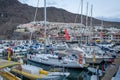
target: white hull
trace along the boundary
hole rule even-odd
[[[56,66],[70,68],[83,68],[83,65],[78,63],[77,61],[70,61],[60,60],[56,58],[42,58],[37,55],[32,55],[28,54],[27,56],[28,60],[32,61],[43,64],[47,65]],[[40,53],[40,55],[41,55],[41,54]]]
[[[67,72],[51,72],[43,70],[42,68],[31,65],[28,65],[24,64],[26,65],[21,65],[22,70],[17,69],[17,66],[16,68],[14,67],[13,66],[12,71],[19,74],[29,78],[30,79],[39,79],[42,80],[40,79],[45,80],[60,80],[61,78],[65,78],[69,76],[71,74]]]

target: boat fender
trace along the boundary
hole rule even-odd
[[[39,73],[41,74],[48,75],[48,71],[42,70],[40,70]]]
[[[82,55],[79,55],[79,56],[78,60],[79,64],[83,64],[82,63],[83,60]]]

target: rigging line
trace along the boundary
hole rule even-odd
[[[36,20],[37,12],[38,12],[39,0],[38,0],[36,9],[34,17],[34,21],[33,19],[34,23]]]
[[[34,17],[34,21],[33,19],[34,23],[36,20],[36,18],[38,10],[39,0],[38,0],[36,9]],[[32,41],[33,32],[34,31],[31,31],[30,38],[30,45],[32,42],[31,39]]]
[[[75,19],[74,23],[78,22],[77,21],[77,18],[79,14],[80,7],[81,1],[80,2],[78,9],[78,15],[77,13]]]
[[[87,1],[86,12],[86,28],[88,25],[88,7],[89,3]]]
[[[78,18],[79,12],[80,11],[80,4],[81,4],[81,0],[79,6],[78,6],[78,14],[77,13],[75,19],[74,23],[76,23],[77,22],[77,18]],[[74,36],[75,36],[75,29],[74,29]],[[74,27],[75,28],[75,27]]]

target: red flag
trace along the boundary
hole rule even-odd
[[[66,40],[70,40],[70,37],[68,33],[66,27],[64,30]]]

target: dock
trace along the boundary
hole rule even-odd
[[[0,76],[4,77],[5,80],[22,80],[11,73],[10,72],[0,71]]]
[[[101,80],[111,80],[112,78],[117,72],[120,65],[120,57],[119,57],[117,57],[111,65],[110,65],[105,73],[105,74]],[[119,56],[120,54],[118,55]]]
[[[4,78],[2,79],[5,80],[3,79],[8,80],[22,80],[11,73],[10,74],[9,69],[8,71],[5,69],[3,69],[11,66],[17,65],[21,64],[20,63],[6,60],[3,59],[0,59],[0,77]]]
[[[19,62],[15,62],[2,59],[0,59],[0,69],[11,66],[17,65],[21,64]]]

